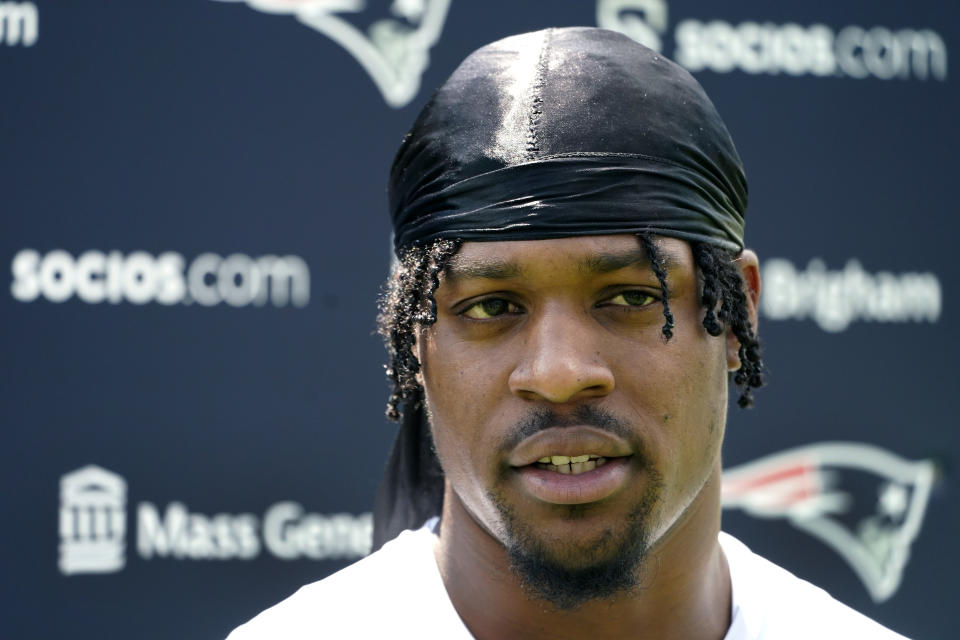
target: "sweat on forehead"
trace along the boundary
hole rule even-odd
[[[397,154],[390,176],[389,195],[396,251],[442,238],[474,241],[539,239],[643,232],[708,243],[739,252],[742,248],[747,189],[741,163],[727,129],[699,84],[682,68],[621,34],[596,28],[563,28],[512,36],[481,48],[466,59],[423,109]]]

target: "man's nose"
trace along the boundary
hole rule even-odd
[[[554,310],[530,321],[525,329],[523,343],[516,365],[509,378],[509,386],[512,393],[527,400],[546,400],[553,403],[563,403],[607,395],[615,388],[614,374],[601,357],[599,330],[588,314],[571,310]]]

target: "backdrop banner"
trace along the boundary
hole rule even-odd
[[[925,639],[954,638],[960,510],[956,509],[960,341],[949,323],[960,274],[953,257],[960,226],[955,198],[960,90],[950,57],[960,37],[960,5],[932,0],[810,2],[624,0],[503,1],[427,0],[167,0],[163,2],[16,0],[0,3],[0,144],[0,257],[9,265],[7,293],[0,295],[2,386],[0,585],[0,638],[217,639],[264,608],[368,553],[374,495],[396,426],[385,421],[385,352],[375,332],[376,300],[389,268],[391,246],[386,181],[393,154],[421,106],[469,52],[500,37],[550,26],[596,25],[622,32],[679,62],[703,84],[733,135],[751,183],[746,242],[760,253],[764,281],[760,326],[770,376],[752,411],[731,408],[724,452],[724,528],[757,551],[902,634]]]

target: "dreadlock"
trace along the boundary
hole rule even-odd
[[[707,310],[702,324],[710,335],[719,336],[728,325],[739,342],[739,353],[740,367],[733,375],[733,382],[742,390],[737,404],[742,408],[752,407],[754,402],[752,390],[765,384],[763,366],[759,341],[750,323],[742,279],[735,263],[735,256],[729,251],[704,243],[692,243],[695,260],[702,276],[701,304]]]
[[[460,246],[460,241],[440,239],[427,246],[412,246],[403,253],[387,284],[386,290],[380,301],[380,313],[378,317],[379,334],[384,338],[389,356],[386,374],[391,383],[392,389],[388,401],[386,414],[388,418],[395,421],[400,419],[400,404],[407,400],[420,401],[420,388],[415,376],[420,370],[420,364],[414,353],[416,326],[430,326],[437,321],[434,293],[439,285],[439,275]]]
[[[673,336],[674,320],[672,312],[669,306],[669,297],[670,293],[666,278],[666,271],[663,259],[650,234],[641,232],[638,236],[640,242],[651,263],[652,269],[658,280],[661,290],[662,311],[665,321],[663,326],[661,332],[665,340],[669,341]]]
[[[416,378],[421,366],[414,353],[416,327],[433,325],[438,318],[434,294],[439,284],[439,276],[462,245],[460,241],[441,239],[425,246],[414,245],[403,252],[387,283],[380,301],[378,329],[386,344],[389,360],[385,371],[392,388],[387,405],[386,417],[395,421],[401,419],[400,405],[405,402],[421,402],[421,390]],[[737,404],[742,408],[753,407],[753,389],[764,385],[763,366],[758,338],[750,324],[743,284],[732,252],[708,243],[691,243],[694,258],[701,275],[701,303],[706,311],[702,324],[711,336],[720,336],[728,325],[739,342],[740,369],[732,373],[732,381],[741,389]],[[660,284],[664,323],[660,331],[667,342],[673,337],[674,318],[668,302],[669,290],[663,258],[650,234],[642,233],[637,237],[650,260],[652,269]]]

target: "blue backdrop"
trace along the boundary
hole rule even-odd
[[[551,26],[598,25],[623,31],[691,68],[723,114],[746,165],[752,191],[746,235],[765,263],[761,326],[771,375],[752,412],[732,410],[725,449],[725,527],[758,551],[904,634],[921,638],[951,638],[958,570],[955,462],[960,453],[957,333],[950,326],[959,272],[955,263],[958,86],[949,62],[960,24],[960,8],[932,0],[904,3],[851,0],[829,4],[660,0],[554,0],[550,2],[415,0],[170,0],[155,2],[35,0],[0,3],[0,221],[0,254],[9,264],[9,290],[0,297],[2,388],[0,622],[0,638],[216,638],[305,583],[325,576],[364,554],[369,544],[370,506],[394,428],[384,420],[384,352],[374,332],[375,299],[389,266],[389,231],[384,184],[391,157],[422,103],[469,51],[505,35]]]

